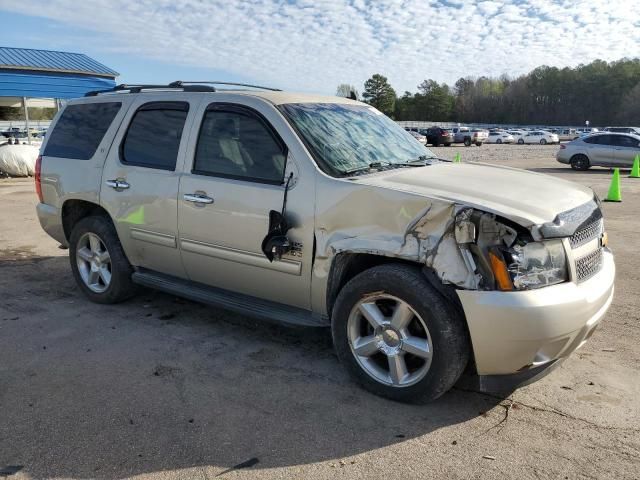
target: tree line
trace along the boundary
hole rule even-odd
[[[360,98],[396,120],[403,120],[500,124],[582,125],[588,120],[591,125],[640,125],[640,59],[624,59],[609,63],[599,60],[572,68],[561,68],[542,66],[514,79],[506,75],[496,78],[482,76],[478,78],[467,77],[461,78],[452,86],[429,79],[423,81],[414,93],[406,91],[399,97],[384,75],[376,74],[366,81]],[[338,87],[337,94],[343,96],[358,95],[353,85],[343,84]]]

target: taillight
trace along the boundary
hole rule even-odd
[[[35,166],[35,186],[37,195],[40,203],[44,203],[42,191],[41,178],[41,169],[42,157],[40,154],[37,158]]]

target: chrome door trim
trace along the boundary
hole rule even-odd
[[[212,244],[184,238],[180,238],[180,246],[183,251],[207,256],[229,261],[267,269],[298,276],[301,275],[302,266],[301,262],[285,259],[278,261],[270,262],[264,255]]]

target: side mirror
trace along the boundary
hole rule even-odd
[[[284,217],[280,212],[273,210],[269,211],[269,227],[268,232],[264,239],[263,239],[261,247],[264,254],[272,263],[274,259],[280,260],[282,256],[291,250],[291,246],[286,233],[289,229],[289,225]]]
[[[277,260],[281,260],[282,256],[287,253],[291,250],[291,246],[288,238],[283,235],[279,235],[268,239],[263,247],[263,250],[265,254],[270,261]]]

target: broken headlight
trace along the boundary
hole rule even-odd
[[[531,242],[524,244],[514,244],[506,253],[506,258],[514,289],[523,290],[543,287],[568,281],[567,262],[565,251],[562,240],[547,240],[549,241]]]

